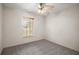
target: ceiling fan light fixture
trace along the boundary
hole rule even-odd
[[[38,8],[38,13],[43,14],[45,13],[44,7],[45,9],[45,4],[44,3],[40,3],[38,6],[39,10]]]
[[[38,10],[39,13],[42,14],[45,12],[42,10]]]
[[[38,6],[39,10],[38,8],[38,13],[43,14],[50,12],[51,12],[54,7],[55,6],[48,5],[44,3],[40,3]]]

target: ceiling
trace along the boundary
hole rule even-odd
[[[29,12],[36,13],[38,14],[38,3],[4,3],[3,5],[7,7],[15,8],[22,9],[23,9]],[[78,3],[46,3],[49,5],[54,6],[54,10],[53,8],[51,12],[53,12],[54,13],[59,12],[65,9],[75,5],[78,5]]]

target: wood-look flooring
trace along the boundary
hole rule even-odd
[[[79,52],[69,49],[54,43],[48,41],[43,39],[43,40],[36,41],[34,42],[28,43],[21,45],[16,46],[3,49],[2,55],[79,55]]]

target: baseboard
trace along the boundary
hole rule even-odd
[[[64,45],[53,41],[48,39],[45,39],[51,42],[64,47],[70,49],[74,51],[79,52],[78,50],[74,49]]]
[[[20,44],[15,45],[3,48],[3,49],[8,48],[14,47],[27,44],[30,43],[42,40],[45,40],[43,39],[39,39],[41,40],[37,40],[26,43]]]

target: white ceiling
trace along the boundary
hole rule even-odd
[[[7,7],[16,8],[17,8],[20,9],[18,8],[23,9],[27,11],[35,13],[38,13],[38,3],[4,3],[3,5]],[[55,7],[52,11],[54,13],[55,12],[59,12],[65,9],[66,8],[68,8],[75,5],[78,5],[78,3],[46,3]]]

